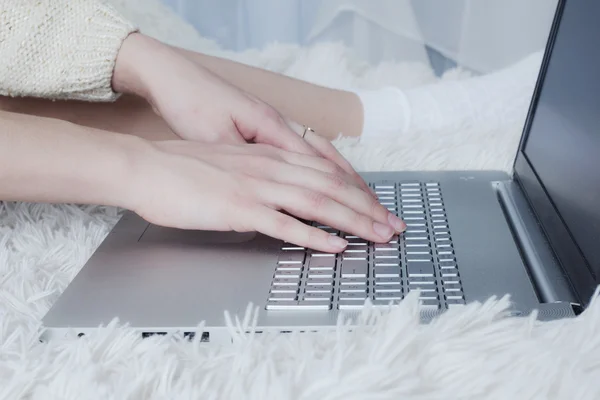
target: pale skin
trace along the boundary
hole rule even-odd
[[[363,122],[362,107],[358,98],[354,93],[327,88],[262,69],[224,59],[169,46],[172,50],[184,56],[228,82],[270,105],[290,121],[301,121],[315,130],[321,136],[333,141],[340,133],[348,137],[359,137]],[[44,99],[22,98],[7,98],[0,96],[0,109],[67,120],[81,125],[135,135],[154,140],[180,139],[172,131],[166,122],[155,113],[150,105],[141,97],[125,94],[116,103],[56,102]]]
[[[0,115],[0,199],[38,202],[100,204],[122,207],[134,211],[151,223],[176,228],[247,232],[256,231],[293,243],[324,251],[339,252],[347,245],[346,241],[309,226],[292,217],[318,221],[375,242],[384,242],[405,229],[405,224],[378,203],[363,181],[326,139],[313,133],[301,138],[292,120],[300,120],[322,131],[334,132],[342,129],[347,120],[330,117],[295,99],[287,100],[284,94],[295,88],[334,100],[339,93],[237,64],[175,49],[135,33],[127,38],[119,53],[113,77],[113,89],[126,95],[116,103],[104,104],[54,102],[36,99],[2,99]],[[350,107],[354,99],[350,96],[338,107]],[[270,82],[266,87],[256,84],[260,78]],[[285,119],[276,109],[288,110]],[[220,77],[211,72],[211,68],[220,71]]]

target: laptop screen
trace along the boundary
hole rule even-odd
[[[558,6],[563,15],[556,22],[551,53],[547,54],[542,76],[538,86],[535,113],[529,117],[529,131],[522,145],[522,152],[542,187],[549,201],[536,201],[535,192],[532,203],[563,266],[580,296],[587,302],[597,284],[600,273],[600,49],[598,45],[600,37],[600,2],[570,0]]]

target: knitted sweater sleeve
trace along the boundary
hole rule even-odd
[[[0,0],[0,95],[38,97],[54,99],[68,99],[92,101],[113,101],[118,95],[113,91],[111,83],[113,71],[118,52],[123,40],[137,28],[122,17],[112,7],[100,0]]]

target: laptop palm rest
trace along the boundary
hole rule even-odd
[[[252,242],[258,235],[254,232],[244,233],[212,231],[189,231],[163,227],[154,225],[150,225],[139,240],[141,243],[158,243],[165,244],[174,243],[198,245],[205,244],[213,245],[224,244],[238,244]]]
[[[124,241],[106,241],[89,261],[89,265],[81,270],[45,318],[45,325],[49,327],[62,326],[92,327],[108,323],[116,316],[120,321],[138,327],[156,328],[161,327],[191,327],[203,320],[209,325],[223,325],[223,309],[242,316],[249,302],[258,305],[262,304],[269,288],[281,241],[254,233],[187,231],[149,225],[135,245]]]

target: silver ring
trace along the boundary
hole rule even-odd
[[[304,139],[308,131],[310,131],[314,133],[315,131],[311,128],[305,125],[304,126],[304,131],[302,135],[303,140]]]

